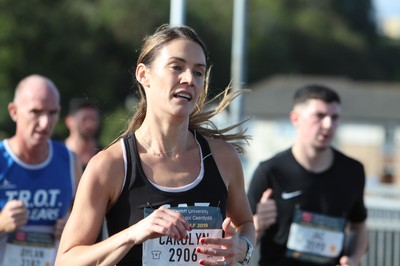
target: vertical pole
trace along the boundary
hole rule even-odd
[[[383,171],[380,182],[385,183],[394,183],[397,171],[395,161],[395,149],[396,145],[395,134],[396,125],[391,123],[386,123],[384,127],[385,131],[385,136],[383,148]]]
[[[185,24],[185,20],[186,16],[185,17],[186,5],[186,0],[171,0],[170,3],[170,20],[169,24],[172,26],[180,26]]]
[[[247,75],[246,70],[247,66],[246,51],[247,27],[247,0],[234,0],[233,21],[233,28],[231,62],[231,68],[232,90],[239,90],[243,88],[246,83]],[[240,96],[231,103],[230,108],[230,116],[233,123],[238,122],[242,120],[242,96]]]
[[[247,0],[234,0],[233,19],[231,62],[231,74],[232,90],[237,91],[243,88],[247,81],[247,71],[246,73],[247,65],[246,51],[247,29]],[[235,100],[231,102],[229,112],[230,110],[230,123],[237,123],[243,120],[242,108],[243,102],[242,95],[239,95]],[[246,158],[240,155],[244,170],[246,169]],[[249,180],[245,180],[245,186],[247,190]]]

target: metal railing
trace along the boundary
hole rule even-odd
[[[369,233],[369,245],[368,250],[362,261],[362,266],[396,266],[400,265],[400,187],[392,185],[379,185],[379,186],[367,188],[365,198],[365,202],[368,209],[368,217],[367,224]]]
[[[367,188],[365,195],[365,203],[368,210],[368,218],[367,223],[369,238],[369,245],[367,253],[364,256],[362,260],[361,266],[400,266],[400,187],[392,185],[375,185],[377,186]],[[259,251],[257,247],[255,254],[250,264],[253,266],[258,265]]]

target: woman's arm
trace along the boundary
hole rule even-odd
[[[189,224],[180,213],[161,207],[144,219],[120,232],[100,242],[95,244],[98,235],[103,222],[104,217],[107,212],[118,199],[124,180],[124,167],[121,147],[117,143],[96,155],[90,162],[85,171],[81,179],[72,211],[64,230],[61,240],[56,261],[57,266],[65,265],[67,266],[72,265],[76,266],[83,265],[114,265],[120,261],[129,251],[134,245],[139,244],[150,238],[154,238],[164,235],[172,237],[185,238],[190,227]]]
[[[123,182],[124,176],[124,169],[121,148],[117,145],[110,146],[110,148],[99,153],[91,160],[80,180],[72,211],[62,235],[57,257],[55,265],[101,265],[106,262],[115,264],[129,249],[132,245],[127,239],[123,239],[123,235],[112,237],[106,241],[94,245],[102,224],[106,212],[109,207],[117,198]],[[122,252],[111,252],[113,248]],[[125,249],[117,246],[125,246]]]
[[[227,203],[227,219],[224,221],[223,228],[225,232],[225,239],[218,240],[208,239],[205,238],[204,244],[218,244],[224,247],[221,253],[214,256],[224,256],[228,266],[229,265],[242,261],[245,257],[248,247],[245,238],[254,246],[256,241],[252,214],[250,208],[245,190],[243,172],[241,162],[238,154],[232,145],[220,140],[209,140],[212,153],[222,177],[227,187],[228,192]],[[216,251],[203,247],[198,250],[205,254],[211,254]],[[216,262],[208,261],[203,261],[204,265],[217,265]]]

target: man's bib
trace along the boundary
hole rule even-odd
[[[346,222],[344,218],[335,217],[303,211],[298,209],[296,209],[293,221],[290,230],[287,245],[287,251],[286,256],[298,259],[303,261],[322,264],[329,263],[333,263],[342,252],[344,243],[344,231]]]
[[[38,232],[32,232],[19,230],[8,235],[8,239],[5,247],[5,251],[2,263],[5,266],[49,266],[53,265],[56,251],[54,236],[52,233]]]

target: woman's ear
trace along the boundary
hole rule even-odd
[[[149,74],[150,76],[149,70],[145,64],[141,63],[136,67],[136,73],[135,73],[137,81],[144,87],[148,87],[149,85]]]

